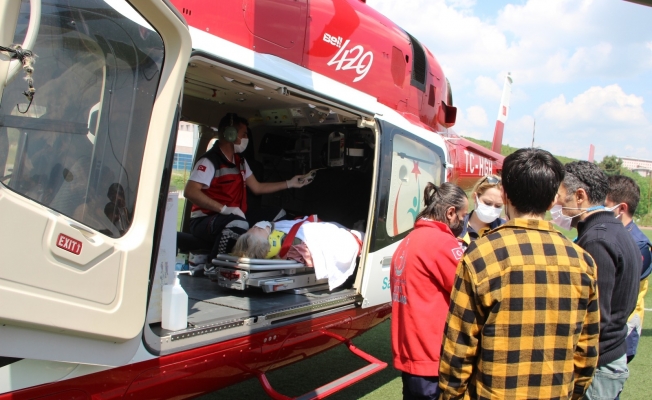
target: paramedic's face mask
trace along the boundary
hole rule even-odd
[[[239,142],[235,143],[234,144],[234,152],[237,153],[242,153],[247,148],[248,142],[248,135],[247,126],[243,124],[239,124],[238,127],[238,136]]]
[[[236,153],[240,153],[244,152],[247,147],[248,143],[248,139],[246,138],[242,138],[239,144],[235,144],[234,146],[234,150]]]

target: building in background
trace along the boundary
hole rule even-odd
[[[193,164],[193,156],[195,147],[198,141],[199,135],[198,126],[190,123],[181,121],[179,124],[178,133],[174,157],[173,170],[180,171],[191,171]]]
[[[646,160],[626,157],[622,157],[622,166],[628,169],[638,173],[642,176],[649,176],[652,172],[652,160]]]

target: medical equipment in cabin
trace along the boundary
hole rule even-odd
[[[328,136],[327,147],[327,163],[328,167],[335,167],[344,165],[345,148],[345,137],[344,133],[338,132],[333,132]]]

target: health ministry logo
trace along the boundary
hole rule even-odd
[[[404,271],[404,270],[406,263],[407,254],[407,249],[409,245],[409,237],[406,241],[405,245],[394,266],[394,272],[396,276],[401,276]]]
[[[421,192],[419,179],[419,175],[422,174],[420,170],[418,161],[413,161],[413,167],[411,173],[413,173],[415,177],[415,181],[417,185],[416,194],[412,199],[412,207],[405,212],[412,216],[412,222],[416,222],[416,216],[418,215],[421,203]],[[403,182],[401,182],[394,202],[393,219],[393,232],[396,236],[399,232],[398,223],[399,217],[398,213],[400,193],[403,186]]]

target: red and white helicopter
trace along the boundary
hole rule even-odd
[[[264,374],[343,343],[370,364],[308,394],[304,398],[322,398],[384,368],[386,364],[352,346],[350,340],[387,319],[390,312],[389,265],[394,250],[413,226],[425,183],[451,180],[469,188],[480,176],[501,171],[502,127],[508,113],[511,78],[507,77],[492,152],[453,134],[456,114],[451,89],[437,60],[417,39],[359,0],[41,0],[0,0],[0,198],[0,233],[3,258],[0,277],[0,399],[48,398],[184,398],[200,395],[256,376],[272,398],[287,398],[273,390]],[[366,220],[364,245],[353,277],[336,291],[298,292],[223,289],[207,279],[184,277],[182,284],[190,299],[187,328],[172,332],[161,327],[161,287],[173,279],[176,202],[168,195],[179,119],[210,128],[230,111],[248,119],[253,152],[250,164],[261,179],[277,180],[322,167],[313,183],[300,190],[251,199],[256,205],[275,204],[301,215],[315,214],[345,224]],[[196,155],[205,151],[214,131],[203,128]],[[107,218],[107,206],[122,208],[125,220]]]

